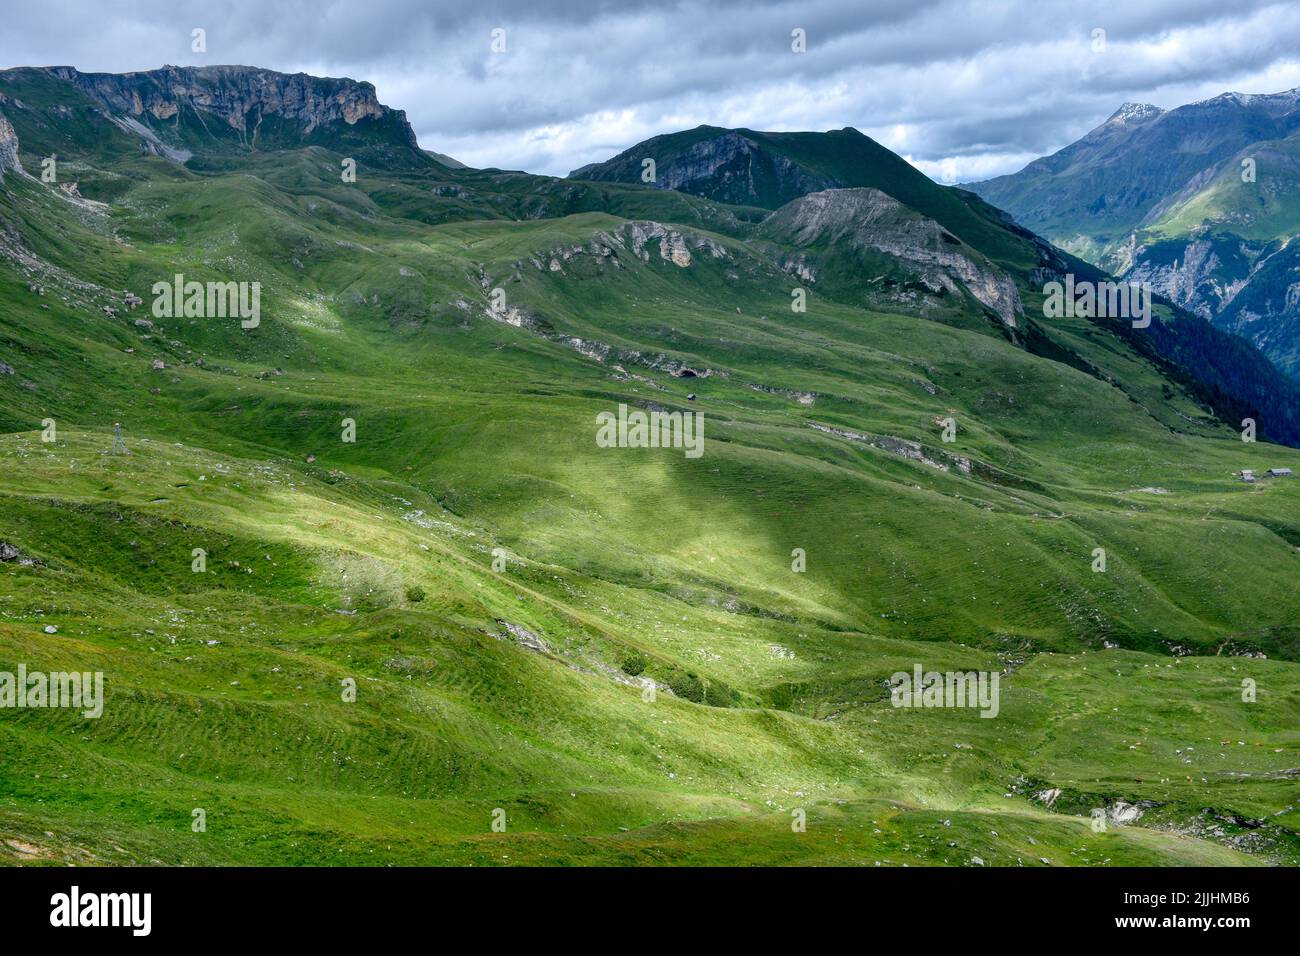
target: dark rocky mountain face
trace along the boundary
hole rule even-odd
[[[641,176],[643,159],[667,154],[665,163],[657,160],[655,185],[735,205],[773,208],[811,192],[847,185],[827,175],[817,175],[790,158],[767,149],[757,138],[732,130],[719,130],[717,135],[701,139],[677,151],[672,140],[682,134],[656,138],[605,163],[584,167],[570,174],[571,178],[637,182]]]
[[[653,185],[734,204],[772,210],[809,193],[835,188],[872,187],[891,193],[921,194],[937,188],[913,166],[853,128],[820,132],[769,132],[701,126],[695,129],[657,136],[636,145],[605,162],[592,164],[573,171],[568,178],[620,182],[645,182],[646,160],[653,160]],[[896,195],[901,201],[908,201],[909,195]]]

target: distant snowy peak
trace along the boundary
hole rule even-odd
[[[1107,120],[1107,124],[1127,124],[1144,121],[1162,114],[1164,110],[1150,104],[1126,102]]]
[[[1253,109],[1272,114],[1289,113],[1300,106],[1300,87],[1290,90],[1268,94],[1252,94],[1236,92],[1226,92],[1217,96],[1191,104],[1192,107],[1219,104],[1228,104],[1248,109]]]

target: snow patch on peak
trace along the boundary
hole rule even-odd
[[[1162,114],[1163,110],[1151,104],[1125,102],[1106,122],[1123,124],[1141,121]]]

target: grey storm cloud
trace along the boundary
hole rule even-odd
[[[369,80],[387,105],[405,109],[423,145],[470,163],[561,175],[653,135],[701,124],[783,130],[858,127],[943,182],[1003,174],[1082,135],[1127,101],[1150,102],[1166,108],[1228,91],[1271,92],[1300,86],[1300,8],[1295,3],[1207,0],[1149,0],[1128,4],[1043,0],[979,4],[964,0],[864,0],[662,2],[545,0],[443,3],[415,0],[46,0],[6,10],[0,49],[1,66],[69,64],[88,71],[144,70],[167,64],[235,63]],[[207,53],[192,53],[189,40],[194,27],[207,31]],[[807,53],[791,52],[791,30],[806,30]],[[505,30],[506,51],[493,53],[491,35]]]

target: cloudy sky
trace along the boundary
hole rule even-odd
[[[69,64],[85,71],[139,71],[167,64],[240,64],[370,80],[385,104],[406,110],[422,145],[471,164],[562,175],[579,165],[604,159],[654,134],[706,124],[767,130],[822,130],[854,125],[946,183],[1007,173],[1066,144],[1101,122],[1125,101],[1149,102],[1166,108],[1231,91],[1261,93],[1300,87],[1300,2],[1185,0],[1091,3],[1074,0],[816,0],[812,2],[577,0],[49,0],[19,5],[6,0],[0,39],[0,66]],[[207,53],[191,52],[192,29],[206,30]],[[806,31],[806,53],[792,52],[794,29]],[[493,30],[504,30],[505,52],[493,52]]]

